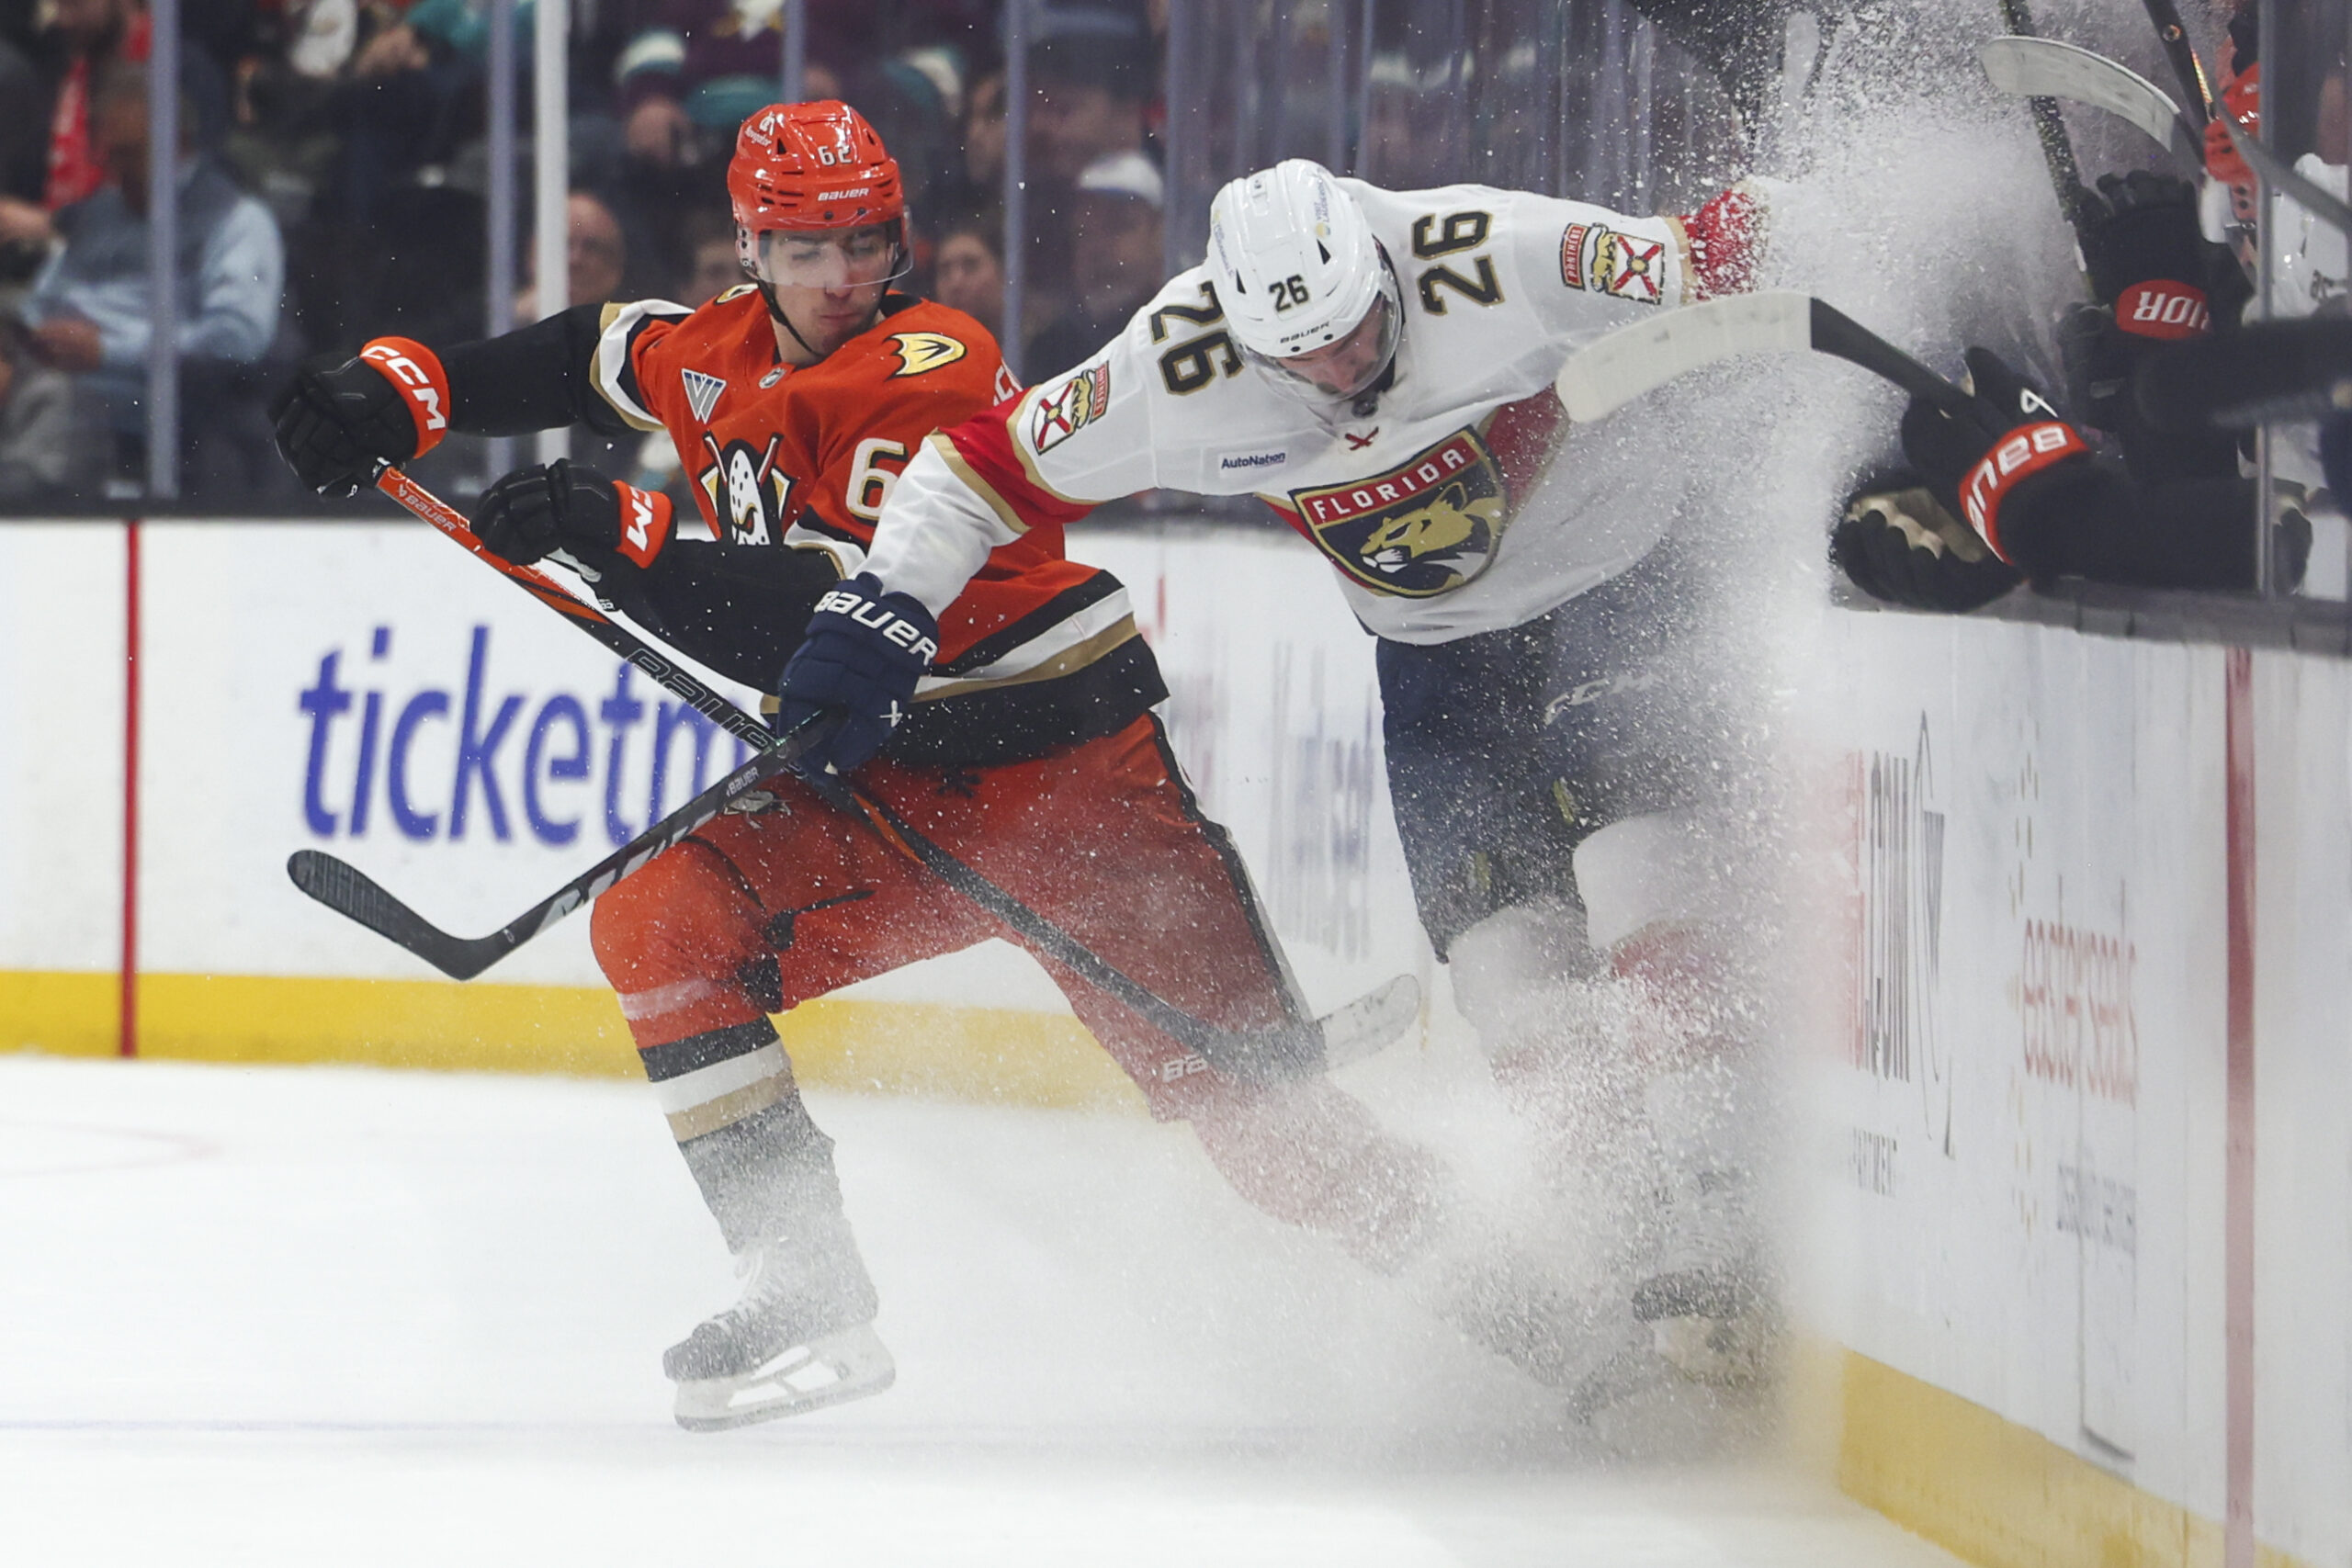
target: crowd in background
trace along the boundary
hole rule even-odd
[[[486,323],[489,9],[483,0],[181,0],[177,300],[184,500],[204,507],[299,502],[268,446],[267,399],[296,361],[392,333],[442,344],[479,335]],[[1105,339],[1161,278],[1164,190],[1160,88],[1166,7],[1142,0],[1072,0],[1030,12],[1024,319],[1005,331],[1001,195],[1007,136],[1001,0],[807,0],[803,96],[847,98],[875,120],[909,179],[918,289],[970,312],[1017,346],[1031,380],[1073,364]],[[141,0],[0,0],[0,510],[130,498],[146,470],[149,19]],[[780,95],[782,0],[572,0],[569,83],[569,296],[571,302],[659,296],[697,304],[740,280],[723,175],[741,119]],[[517,7],[519,322],[537,315],[529,264],[531,5]]]

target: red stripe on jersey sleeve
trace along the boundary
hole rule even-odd
[[[1022,403],[1017,398],[985,412],[945,432],[945,437],[963,459],[969,477],[986,488],[983,497],[1008,525],[1019,532],[1041,525],[1062,525],[1087,515],[1094,507],[1058,496],[1034,481],[1016,449],[1012,421]]]

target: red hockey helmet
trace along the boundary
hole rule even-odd
[[[727,176],[736,223],[752,235],[775,229],[811,230],[853,228],[896,220],[905,214],[904,192],[899,168],[869,122],[855,109],[837,100],[771,105],[742,124]]]

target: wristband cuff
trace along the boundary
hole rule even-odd
[[[2150,339],[2177,340],[2203,335],[2211,329],[2211,319],[2206,293],[2193,285],[2169,279],[2153,279],[2127,286],[2118,296],[2114,309],[2116,325],[2123,332]]]
[[[438,444],[448,432],[452,400],[447,373],[435,352],[420,343],[401,337],[379,337],[366,344],[357,356],[382,374],[401,394],[415,426],[417,438],[413,457],[422,457]]]
[[[673,521],[673,502],[667,494],[616,480],[612,483],[618,502],[619,523],[618,554],[640,569],[649,569],[670,537]]]
[[[2018,427],[2007,434],[1967,473],[1959,491],[1966,519],[2002,561],[2015,565],[1998,537],[1998,512],[2003,500],[2024,479],[2075,457],[2090,456],[2088,446],[2073,427],[2061,422],[2043,422]]]

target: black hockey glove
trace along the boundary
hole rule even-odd
[[[1972,346],[1965,355],[1973,389],[1972,408],[1957,417],[1923,399],[1913,399],[1900,425],[1905,453],[1939,504],[1969,525],[2001,560],[2033,570],[2034,562],[2006,547],[1999,525],[2003,504],[2020,492],[2067,488],[2078,471],[2089,468],[2090,448],[2078,432],[2060,417],[2046,397],[1989,350]]]
[[[2096,194],[2085,191],[2086,218],[2079,235],[2083,255],[2096,303],[2117,310],[2118,318],[2152,337],[2192,335],[2206,329],[2206,285],[2213,270],[2216,249],[2204,241],[2199,226],[2195,187],[2185,180],[2136,169],[2124,175],[2101,175]],[[2173,285],[2175,292],[2151,295],[2134,290],[2150,284]]]
[[[843,714],[842,723],[795,764],[799,773],[849,774],[883,748],[913,698],[918,681],[938,651],[938,623],[918,600],[904,592],[885,592],[876,576],[866,572],[838,585],[818,600],[806,637],[786,668],[772,728],[785,734],[826,710]]]
[[[674,507],[667,495],[608,479],[591,468],[560,458],[554,463],[514,470],[497,480],[482,496],[471,514],[472,529],[491,552],[514,564],[531,564],[560,550],[580,565],[600,573],[622,564],[649,568],[670,538]]]
[[[2225,251],[2204,241],[2199,230],[2194,189],[2187,182],[2135,170],[2126,176],[2104,175],[2097,197],[2089,197],[2082,248],[2097,303],[2073,306],[2062,321],[2058,334],[2069,406],[2085,423],[2116,434],[2132,476],[2144,482],[2233,475],[2235,454],[2228,438],[2207,434],[2187,441],[2155,433],[2131,398],[2132,380],[2143,358],[2160,344],[2208,335],[2219,310],[2233,310],[2240,297],[2229,283],[2235,270]]]
[[[2002,596],[2023,581],[2020,573],[1991,554],[1980,538],[1941,506],[1913,473],[1900,473],[1865,483],[1850,500],[1831,538],[1831,558],[1859,589],[1877,599],[1918,609],[1954,613],[1972,611]]]
[[[325,355],[308,362],[270,404],[277,448],[304,486],[320,494],[342,499],[372,482],[379,462],[404,463],[430,450],[447,431],[451,401],[446,372],[432,351],[409,340],[379,337],[365,346],[358,356],[338,362]]]

